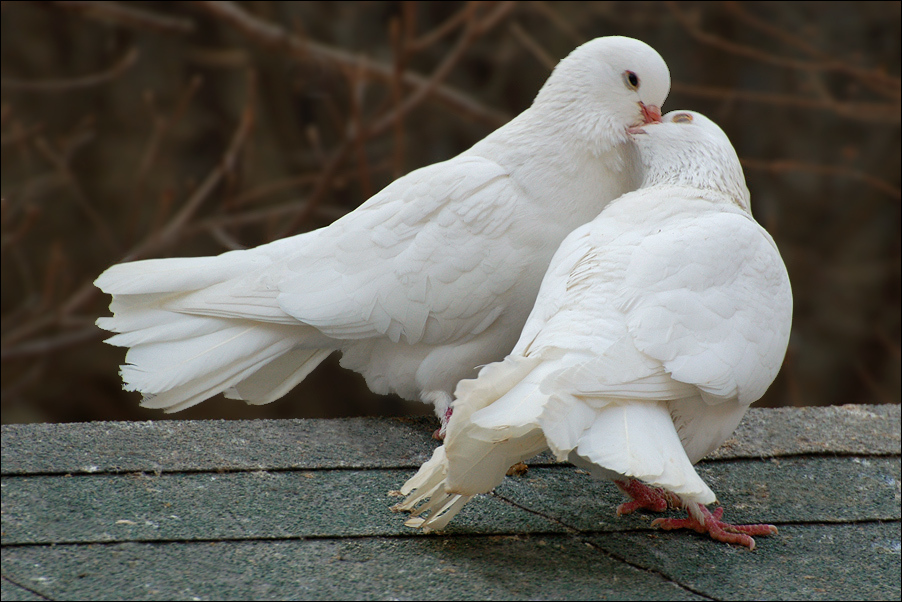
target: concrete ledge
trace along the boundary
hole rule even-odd
[[[661,532],[650,528],[650,513],[617,518],[613,509],[623,499],[614,487],[541,455],[524,477],[509,478],[491,494],[477,497],[444,533],[426,536],[403,526],[403,516],[391,512],[394,491],[432,454],[434,424],[427,419],[381,419],[175,422],[15,425],[2,427],[2,596],[4,600],[88,599],[494,599],[543,598],[566,599],[898,599],[900,595],[900,407],[887,405],[751,410],[733,437],[698,468],[735,522],[770,522],[781,528],[777,536],[759,539],[755,552],[719,544],[690,532]]]

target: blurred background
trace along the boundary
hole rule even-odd
[[[126,259],[218,254],[328,225],[396,178],[416,168],[455,156],[526,108],[557,61],[585,40],[619,34],[643,40],[657,49],[672,69],[673,87],[664,110],[694,109],[713,117],[730,136],[744,165],[756,217],[775,237],[792,278],[795,300],[792,339],[781,374],[758,406],[900,403],[900,2],[541,2],[3,2],[0,49],[2,186],[2,421],[13,422],[219,418],[325,417],[430,413],[426,405],[371,395],[360,376],[340,368],[334,355],[286,397],[268,406],[251,406],[218,397],[177,415],[142,409],[139,394],[122,392],[117,370],[126,350],[105,345],[94,321],[110,303],[91,283],[106,267]]]

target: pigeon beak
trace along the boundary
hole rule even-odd
[[[639,103],[643,117],[644,124],[657,123],[662,123],[662,116],[659,106],[651,105],[646,106],[643,102]]]
[[[627,129],[630,134],[644,134],[643,126],[653,123],[661,123],[662,121],[661,112],[659,107],[655,105],[650,105],[646,106],[643,102],[638,103],[642,116],[642,121]]]

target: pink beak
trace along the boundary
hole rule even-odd
[[[643,116],[644,124],[655,123],[662,123],[662,118],[660,109],[658,106],[652,105],[647,106],[640,102],[641,111]]]

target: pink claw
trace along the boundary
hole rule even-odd
[[[685,528],[692,529],[700,533],[707,533],[713,540],[745,546],[751,550],[755,549],[755,542],[751,535],[766,536],[777,534],[777,529],[774,525],[762,524],[735,525],[721,521],[724,511],[723,507],[719,507],[712,513],[703,504],[694,504],[696,511],[691,507],[686,509],[689,514],[688,518],[680,519],[661,518],[654,520],[651,524],[666,530]]]
[[[440,419],[440,428],[434,431],[433,438],[440,441],[444,440],[446,434],[448,423],[452,415],[453,409],[452,407],[448,407],[443,415]]]
[[[661,513],[669,508],[682,508],[682,503],[678,496],[659,488],[651,487],[635,479],[627,481],[614,481],[618,488],[633,499],[617,506],[617,515],[620,516],[631,513],[639,509],[643,509]]]

